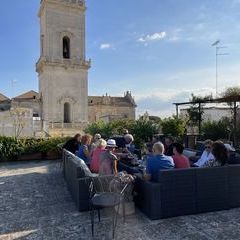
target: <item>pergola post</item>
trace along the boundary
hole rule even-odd
[[[236,140],[237,142],[236,138],[237,124],[237,105],[236,101],[234,101],[233,116],[233,142],[235,146],[237,144]]]
[[[176,116],[178,120],[179,118],[179,113],[178,104],[176,104]]]
[[[200,136],[202,131],[201,128],[201,123],[202,119],[201,112],[201,104],[199,101],[198,106],[198,111],[199,115],[198,122],[199,134]]]

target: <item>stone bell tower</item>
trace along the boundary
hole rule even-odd
[[[41,45],[40,58],[35,66],[39,77],[39,95],[41,99],[41,117],[43,121],[43,127],[45,131],[55,128],[79,128],[88,122],[88,70],[90,67],[90,62],[85,59],[85,0],[41,0],[41,6],[39,11],[40,25],[40,39]]]

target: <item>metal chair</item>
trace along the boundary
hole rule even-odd
[[[115,235],[115,231],[117,224],[117,216],[119,212],[121,202],[123,205],[123,217],[125,222],[125,217],[124,196],[125,192],[129,185],[129,183],[125,184],[120,192],[112,192],[112,190],[110,186],[109,176],[99,176],[97,177],[91,178],[91,181],[89,189],[90,193],[90,214],[91,218],[92,236],[94,236],[94,215],[96,209],[98,213],[98,217],[99,223],[101,219],[100,212],[101,208],[111,208],[112,210],[112,236],[114,240]],[[113,176],[110,177],[113,178]],[[117,210],[115,208],[116,206]]]

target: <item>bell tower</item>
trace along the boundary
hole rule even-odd
[[[90,61],[87,61],[85,55],[85,0],[41,0],[41,4],[39,12],[40,24],[40,57],[36,65],[36,69],[39,79],[39,93],[41,100],[41,117],[43,121],[44,130],[46,131],[50,128],[58,127],[69,128],[74,126],[77,128],[82,126],[88,122],[88,70],[90,67]]]

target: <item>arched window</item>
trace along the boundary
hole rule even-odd
[[[68,102],[64,104],[64,123],[70,123],[71,121],[71,107],[69,103]]]
[[[68,59],[70,58],[70,38],[66,36],[64,37],[63,38],[63,58]]]

